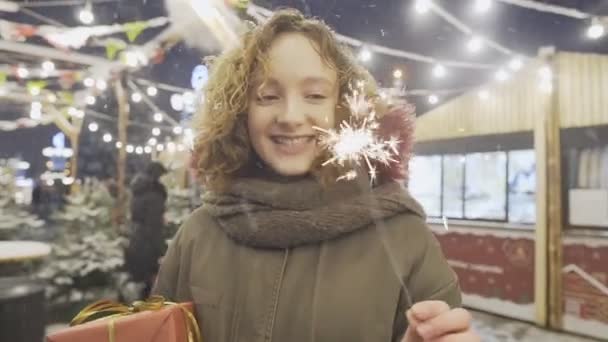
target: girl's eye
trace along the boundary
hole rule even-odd
[[[322,100],[328,98],[325,95],[321,94],[311,94],[307,96],[307,98],[315,100]]]
[[[263,96],[258,96],[257,100],[260,102],[264,103],[265,102],[270,102],[278,100],[280,98],[276,95],[261,95]]]

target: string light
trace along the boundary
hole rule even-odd
[[[372,56],[372,54],[370,50],[366,48],[361,49],[361,50],[359,54],[359,59],[363,62],[367,62],[371,60]]]
[[[153,97],[157,95],[158,91],[158,89],[157,88],[153,86],[149,86],[147,89],[147,95]]]
[[[168,142],[167,145],[167,150],[172,153],[174,152],[176,147],[174,142]]]
[[[439,101],[439,99],[437,95],[436,95],[433,94],[428,97],[428,102],[432,105],[437,104]]]
[[[158,152],[162,152],[164,149],[164,145],[162,144],[158,144],[157,146],[156,144],[156,149]]]
[[[162,133],[161,132],[160,128],[156,127],[155,126],[152,130],[152,135],[157,136],[158,136]]]
[[[142,98],[142,94],[138,92],[134,92],[131,96],[131,100],[135,103],[137,103],[141,102]]]
[[[139,155],[143,154],[144,150],[142,146],[137,146],[135,149],[135,153]]]
[[[489,91],[484,89],[483,89],[478,92],[478,96],[480,99],[485,101],[486,100],[489,98]]]
[[[126,152],[129,153],[133,153],[135,149],[135,147],[134,146],[129,144],[129,145],[126,146]]]
[[[182,134],[183,130],[184,129],[180,126],[175,126],[173,129],[173,133],[177,135]]]
[[[88,127],[89,131],[94,132],[98,131],[99,126],[98,125],[96,122],[93,122],[88,125]]]
[[[78,16],[80,21],[85,24],[88,25],[93,23],[95,18],[93,12],[92,13],[91,3],[89,2],[88,1],[84,8],[81,9]]]
[[[52,61],[48,60],[42,63],[42,67],[44,71],[49,72],[51,72],[55,70],[55,65]]]
[[[107,89],[107,82],[104,80],[97,80],[96,82],[96,86],[98,90],[103,91]]]
[[[420,14],[424,14],[428,12],[430,9],[430,1],[428,0],[416,0],[415,5],[415,11]]]
[[[605,26],[601,23],[599,19],[593,19],[591,24],[588,28],[586,32],[587,37],[590,39],[596,40],[604,36],[606,32],[606,30]]]
[[[152,152],[152,148],[150,146],[146,146],[144,147],[144,151],[146,154],[150,154]]]
[[[32,87],[31,87],[29,91],[32,96],[36,96],[40,95],[41,90],[40,87],[36,86]]]
[[[153,137],[149,139],[148,142],[149,145],[156,145],[157,143],[157,139]]]
[[[475,0],[474,9],[476,13],[482,14],[488,12],[492,6],[492,0]]]
[[[482,49],[483,45],[483,41],[480,37],[474,36],[476,37],[472,37],[467,43],[467,48],[469,52],[473,53],[477,53]]]
[[[91,95],[88,95],[85,100],[87,104],[93,106],[91,105],[95,105],[96,101],[96,100],[95,96]]]
[[[102,138],[104,142],[108,143],[112,141],[112,135],[109,133],[105,133]]]
[[[509,63],[509,68],[514,71],[516,71],[520,70],[523,66],[523,62],[521,58],[519,57],[514,57]]]
[[[184,108],[184,100],[182,94],[174,93],[170,98],[171,107],[176,111],[182,111]]]
[[[122,148],[123,144],[122,142],[118,141],[117,141],[115,145],[117,149],[118,149]]]
[[[433,67],[432,73],[435,78],[442,78],[446,76],[447,72],[446,68],[443,65],[439,64],[438,64]]]
[[[155,113],[153,117],[153,118],[155,122],[159,122],[159,123],[163,121],[163,114],[161,113]]]
[[[495,74],[495,79],[501,82],[503,82],[509,79],[509,74],[503,69],[499,69]]]
[[[17,68],[17,76],[20,78],[27,78],[29,75],[29,70],[26,68],[22,66],[21,66]]]
[[[57,96],[55,94],[51,93],[47,95],[47,100],[51,103],[55,103],[57,100]]]
[[[95,80],[92,78],[88,77],[84,79],[83,84],[87,87],[93,87],[95,84]]]
[[[395,69],[393,73],[393,77],[396,79],[401,79],[403,75],[403,72],[399,69]]]
[[[178,152],[182,152],[185,151],[185,146],[182,144],[177,144],[177,150]]]

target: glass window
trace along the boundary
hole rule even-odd
[[[414,198],[420,202],[425,210],[428,216],[441,217],[441,156],[415,156],[410,163],[410,179],[408,187],[410,192]]]
[[[509,209],[509,221],[519,223],[534,223],[536,220],[536,205],[535,201],[536,179],[536,171],[535,154],[534,150],[522,150],[520,151],[509,151],[509,158],[508,183]]]
[[[442,169],[443,175],[443,216],[450,218],[464,218],[463,207],[464,174],[464,169],[465,159],[464,155],[445,155],[443,158],[443,165]]]
[[[467,155],[465,163],[465,218],[472,219],[506,220],[506,183],[507,179],[506,160],[506,152],[492,152],[490,153],[476,153]]]

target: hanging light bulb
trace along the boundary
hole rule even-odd
[[[439,64],[438,64],[433,67],[432,73],[435,78],[442,78],[446,76],[447,72],[446,68],[443,65]]]
[[[29,91],[32,96],[36,96],[40,95],[41,91],[41,88],[37,86],[32,86]]]
[[[416,0],[415,5],[415,11],[419,14],[423,14],[427,13],[430,9],[430,1],[428,0]]]
[[[96,122],[93,122],[88,125],[88,127],[89,131],[94,132],[98,131],[99,126],[98,125]]]
[[[160,128],[156,127],[155,126],[152,130],[152,135],[157,136],[158,136],[162,133],[161,132]]]
[[[141,102],[142,98],[142,94],[138,92],[134,92],[131,96],[131,100],[135,103],[137,103]]]
[[[402,70],[398,69],[395,69],[393,73],[393,77],[396,79],[401,79],[403,75],[403,74]]]
[[[140,155],[143,154],[144,150],[142,146],[137,146],[135,149],[135,153]]]
[[[95,105],[96,101],[96,100],[95,96],[91,95],[88,95],[85,99],[85,100],[88,106],[89,105]]]
[[[483,41],[480,37],[474,36],[476,37],[472,37],[467,43],[467,48],[469,52],[473,53],[477,53],[482,49],[483,45]]]
[[[509,74],[503,69],[499,69],[495,74],[495,79],[498,81],[503,82],[509,79]]]
[[[118,149],[122,148],[123,144],[122,142],[118,141],[117,141],[115,145],[117,149]]]
[[[149,144],[147,145],[156,145],[157,143],[157,139],[153,137],[149,139],[147,143]]]
[[[480,99],[485,101],[486,100],[489,98],[489,91],[485,89],[483,89],[478,92],[478,96]]]
[[[589,39],[597,40],[598,39],[604,36],[606,32],[606,29],[604,25],[599,19],[595,18],[592,21],[591,25],[587,28],[586,34]]]
[[[147,92],[148,96],[152,96],[153,97],[157,95],[158,91],[158,89],[157,88],[153,86],[149,86],[147,89]]]
[[[474,7],[474,11],[479,14],[482,14],[488,12],[492,6],[493,2],[492,0],[475,0]]]
[[[92,6],[91,2],[87,2],[85,6],[80,10],[78,16],[80,21],[84,24],[88,25],[93,23],[95,18],[93,13],[92,10]]]
[[[159,122],[159,123],[163,121],[163,114],[161,113],[155,113],[153,117],[153,118],[155,122]]]
[[[157,146],[156,144],[156,149],[158,152],[162,152],[164,149],[164,145],[162,144],[158,144]]]
[[[55,70],[55,65],[52,61],[48,60],[42,63],[42,69],[47,72],[51,72]]]
[[[439,99],[437,95],[436,95],[433,94],[428,97],[428,102],[432,105],[437,104],[439,101]]]
[[[173,133],[177,135],[181,134],[183,132],[183,128],[180,126],[175,126],[173,129]]]
[[[144,149],[144,153],[149,154],[152,152],[152,148],[149,146],[145,146]]]
[[[57,100],[57,96],[55,94],[51,93],[47,95],[47,100],[51,103],[55,103]]]
[[[372,54],[370,50],[366,48],[363,48],[359,53],[359,58],[363,63],[370,61],[372,57]]]
[[[172,153],[173,152],[174,152],[176,147],[174,142],[168,142],[167,145],[167,150]]]
[[[17,76],[20,78],[27,78],[29,75],[29,71],[26,67],[22,66],[19,66],[17,69]]]
[[[514,57],[509,63],[509,68],[514,71],[516,71],[520,70],[523,66],[523,62],[521,58],[519,57]]]
[[[105,133],[102,138],[104,142],[108,143],[112,141],[112,135],[109,133]]]
[[[93,87],[95,84],[95,80],[93,78],[89,77],[88,77],[84,79],[83,84],[87,87]]]
[[[130,144],[126,146],[126,152],[129,153],[133,153],[135,149],[136,148],[132,145]]]

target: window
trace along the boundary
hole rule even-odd
[[[408,187],[410,192],[414,198],[420,202],[428,216],[437,217],[441,217],[441,156],[415,156],[410,163],[410,179]]]
[[[442,168],[443,178],[443,194],[442,198],[443,210],[443,216],[450,218],[464,218],[463,207],[464,175],[465,155],[445,155],[443,158]]]
[[[534,150],[523,150],[519,151],[509,151],[508,187],[509,205],[509,221],[517,223],[534,223],[536,219],[536,205],[535,201],[536,181],[536,171],[535,154]]]
[[[470,219],[507,220],[506,205],[507,156],[505,152],[491,152],[489,153],[476,153],[467,155],[465,163],[465,218]]]

